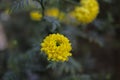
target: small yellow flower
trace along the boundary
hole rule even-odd
[[[59,14],[59,9],[55,8],[50,8],[52,9],[47,9],[45,12],[46,16],[54,17],[57,18]]]
[[[53,17],[61,21],[62,21],[65,16],[66,15],[57,8],[50,8],[52,9],[48,9],[45,11],[45,15],[48,16]]]
[[[40,21],[42,18],[42,14],[38,11],[34,11],[30,12],[30,18],[35,21]]]
[[[89,23],[93,21],[97,16],[99,12],[99,5],[97,1],[98,0],[81,0],[80,2],[81,6],[78,6],[74,8],[76,9],[72,12],[72,16],[76,18],[79,22],[84,23]]]
[[[71,45],[71,44],[68,39],[68,38],[65,37],[65,36],[58,33],[56,34],[51,34],[45,38],[43,42],[41,44],[41,48],[42,46],[41,51],[44,51],[48,58],[48,60],[54,61],[59,62],[57,61],[62,61],[63,62],[68,60],[68,57],[72,55],[70,52],[72,48]]]

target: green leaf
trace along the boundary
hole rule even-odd
[[[16,12],[28,10],[33,9],[40,9],[41,7],[40,3],[34,0],[19,0],[13,3],[11,8],[11,12]]]

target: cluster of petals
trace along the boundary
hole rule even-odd
[[[80,2],[80,6],[76,6],[74,10],[74,11],[71,12],[71,15],[75,18],[81,23],[85,23],[86,24],[92,22],[97,16],[99,12],[99,5],[97,1],[98,0],[81,0]]]
[[[41,51],[42,51],[47,55],[48,59],[49,60],[58,62],[59,61],[63,62],[68,60],[69,56],[73,55],[70,53],[70,52],[72,48],[71,45],[71,43],[70,43],[68,38],[61,34],[57,33],[58,34],[51,34],[45,38],[41,44]]]

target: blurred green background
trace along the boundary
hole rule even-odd
[[[79,0],[24,0],[0,0],[0,80],[120,80],[120,35],[119,37],[120,31],[120,0],[98,0],[99,6],[100,6],[100,10],[98,15],[96,19],[92,22],[88,24],[78,24],[72,23],[72,19],[67,20],[69,19],[64,19],[70,11],[72,11],[74,7],[78,4]],[[68,62],[62,62],[64,63],[59,62],[57,63],[48,61],[46,57],[40,52],[40,44],[47,35],[53,33],[59,33],[63,34],[69,38],[71,43],[72,43],[72,58],[71,56]],[[38,21],[32,20],[30,16],[31,11],[35,10],[39,10],[42,14],[44,10],[45,9],[49,9],[53,7],[57,8],[61,11],[65,13],[65,16],[64,16],[62,21],[49,17],[45,17]],[[42,7],[39,2],[39,1],[43,1]]]

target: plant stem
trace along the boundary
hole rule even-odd
[[[35,1],[39,2],[42,8],[42,15],[44,18],[45,12],[44,14],[45,9],[43,0],[37,0]]]
[[[44,16],[45,15],[44,10],[45,12],[44,4],[43,0],[40,1],[40,2],[42,9],[42,15]]]

